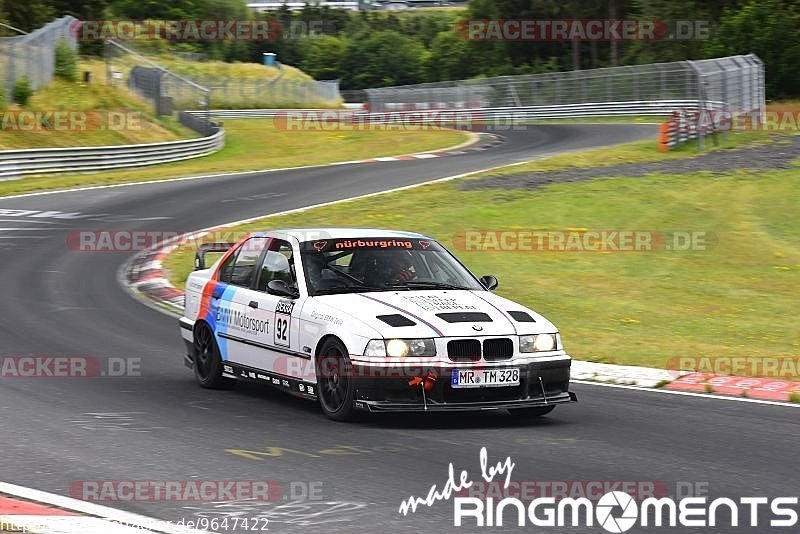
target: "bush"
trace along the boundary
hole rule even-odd
[[[300,65],[302,70],[316,79],[329,80],[338,78],[342,59],[344,57],[347,44],[343,39],[328,35],[317,35],[301,38],[299,43],[303,51],[303,59]]]
[[[25,106],[33,93],[29,80],[25,77],[21,77],[14,84],[12,95],[14,101],[21,105]]]
[[[55,50],[55,75],[69,81],[75,81],[77,78],[76,54],[66,40],[60,39]]]

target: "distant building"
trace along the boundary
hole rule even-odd
[[[278,10],[285,4],[290,10],[294,11],[301,10],[307,4],[326,6],[333,8],[357,11],[362,7],[363,2],[359,0],[343,0],[333,1],[321,0],[316,2],[300,1],[260,1],[248,2],[247,7],[256,12],[273,11]]]
[[[438,0],[304,0],[266,0],[262,1],[250,1],[247,5],[251,10],[259,12],[272,11],[279,9],[285,4],[290,10],[295,11],[300,10],[307,4],[326,6],[337,9],[343,9],[353,11],[357,11],[363,9],[405,9],[415,7],[422,7],[446,5],[453,5],[453,2]]]

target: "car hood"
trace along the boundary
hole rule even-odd
[[[397,291],[342,294],[313,297],[320,303],[360,320],[387,338],[491,336],[556,332],[556,328],[547,319],[527,308],[487,291],[449,290],[433,290],[429,291]],[[528,317],[523,317],[516,313],[508,312],[524,312]]]

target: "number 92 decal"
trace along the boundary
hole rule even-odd
[[[274,332],[274,345],[288,347],[290,346],[289,340],[291,321],[291,312],[293,308],[293,302],[280,301],[276,307],[275,325]]]

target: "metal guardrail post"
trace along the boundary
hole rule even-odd
[[[704,103],[705,99],[704,81],[702,73],[696,65],[694,61],[688,60],[687,63],[694,73],[696,79],[697,89],[697,100],[701,110],[707,109]],[[702,133],[698,133],[697,142],[698,151],[704,149],[704,141]]]

